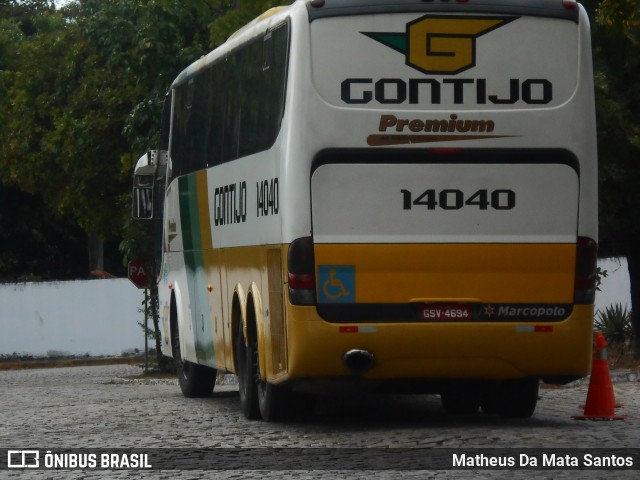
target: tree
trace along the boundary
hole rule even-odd
[[[14,187],[0,187],[0,205],[7,207],[0,209],[0,282],[9,281],[36,281],[46,279],[73,279],[86,275],[87,258],[84,249],[84,235],[80,228],[71,220],[52,216],[40,197],[25,193]]]
[[[281,1],[273,0],[218,0],[226,13],[213,21],[209,26],[210,32],[210,43],[212,48],[219,46],[227,40],[230,35],[272,7],[277,6],[291,4],[293,0],[285,0]]]
[[[640,92],[637,88],[637,81],[640,76],[640,4],[635,0],[604,0],[586,2],[591,11],[594,49],[599,151],[600,201],[600,256],[627,256],[631,288],[632,318],[635,357],[640,358],[640,224],[637,213],[640,209],[640,116]]]
[[[0,0],[0,19],[10,19],[17,24],[19,28],[26,36],[30,36],[34,34],[36,30],[33,19],[36,14],[43,12],[51,12],[55,10],[54,2],[47,0]]]
[[[0,112],[3,128],[0,132],[0,182],[41,198],[56,216],[72,218],[89,236],[105,239],[121,237],[130,212],[129,192],[133,160],[151,146],[158,127],[163,98],[172,80],[182,68],[207,51],[209,38],[208,25],[221,8],[213,2],[198,0],[179,2],[167,0],[83,0],[69,4],[61,11],[55,11],[48,2],[32,0],[28,2],[2,2],[3,13],[11,9],[13,17],[0,23],[0,52],[16,52],[0,56]],[[28,24],[27,33],[20,28]]]

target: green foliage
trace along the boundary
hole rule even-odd
[[[629,255],[640,246],[640,223],[629,213],[640,210],[640,191],[637,187],[640,182],[640,169],[638,165],[640,154],[640,92],[636,87],[640,72],[640,45],[638,37],[640,22],[640,3],[636,0],[604,0],[585,2],[591,7],[594,53],[600,171],[600,204],[601,254],[606,255]]]
[[[624,344],[631,340],[633,332],[631,322],[631,314],[626,307],[619,303],[606,307],[604,311],[598,311],[594,322],[594,329],[602,332],[608,343],[620,343]]]
[[[640,23],[640,3],[636,0],[586,0],[586,4],[591,13],[596,87],[596,103],[598,124],[599,168],[600,254],[604,256],[627,256],[629,267],[632,308],[631,322],[634,333],[634,348],[636,357],[640,359],[640,267],[640,226],[636,212],[640,211],[640,106],[640,90],[636,87],[640,73],[640,43],[638,38]]]
[[[597,12],[598,14],[597,22],[612,30],[619,32],[630,40],[632,44],[637,46],[640,41],[638,35],[640,32],[640,9],[637,0],[602,0],[598,6]]]
[[[40,197],[22,192],[15,188],[0,186],[0,205],[7,205],[11,208],[0,209],[0,282],[11,281],[36,281],[46,279],[74,279],[87,275],[87,262],[86,242],[81,230],[71,219],[52,216],[46,211],[44,203]],[[25,217],[30,222],[24,222]]]
[[[602,283],[603,278],[605,278],[609,275],[607,270],[603,270],[601,267],[597,267],[596,270],[596,290],[601,291],[600,287]]]
[[[123,237],[133,229],[138,232],[127,244],[127,256],[139,256],[149,249],[151,242],[130,225],[130,195],[132,166],[140,154],[156,145],[160,114],[165,94],[174,78],[183,68],[208,50],[210,22],[221,13],[219,2],[196,0],[177,2],[169,0],[86,0],[70,3],[61,11],[55,11],[48,2],[37,0],[18,2],[5,0],[0,5],[3,15],[0,21],[0,117],[3,127],[0,131],[0,184],[16,186],[21,190],[41,197],[53,216],[72,218],[85,232],[97,234],[105,239]]]
[[[284,0],[280,1],[276,0],[217,0],[221,11],[228,12],[212,22],[209,27],[210,31],[210,44],[212,48],[219,46],[225,42],[229,37],[233,33],[265,12],[272,7],[291,4],[294,0]]]
[[[55,9],[53,1],[45,0],[0,0],[0,19],[11,19],[27,37],[35,33],[36,27],[34,24],[34,17],[38,14],[44,12],[53,12]]]

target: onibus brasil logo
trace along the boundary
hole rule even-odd
[[[399,33],[393,32],[360,32],[371,38],[405,55],[407,65],[424,73],[431,74],[445,74],[454,75],[472,68],[476,65],[476,39],[514,20],[519,17],[501,16],[463,16],[441,15],[426,15],[406,25],[406,32]]]

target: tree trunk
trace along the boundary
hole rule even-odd
[[[631,322],[633,330],[633,345],[635,358],[640,359],[640,245],[629,252],[627,256],[629,274],[630,280],[631,302]]]
[[[88,236],[89,269],[89,272],[102,271],[104,270],[104,243],[102,239],[98,235],[94,233],[90,233]]]

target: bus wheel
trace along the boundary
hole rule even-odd
[[[217,374],[217,370],[215,369],[193,363],[182,359],[178,329],[174,328],[172,339],[172,352],[180,388],[184,396],[188,398],[207,397],[211,396],[214,387]]]
[[[275,385],[262,380],[258,376],[257,381],[258,404],[261,416],[266,422],[276,422],[288,419],[291,413],[293,392],[289,388]],[[259,372],[259,366],[256,371]]]
[[[275,385],[261,379],[260,374],[260,368],[257,341],[253,341],[251,346],[253,362],[253,370],[255,386],[257,394],[258,409],[262,419],[268,422],[276,422],[286,420],[290,411],[292,397],[292,393],[289,388]]]
[[[536,407],[538,396],[539,380],[536,378],[527,378],[523,379],[504,382],[499,389],[498,412],[501,416],[509,418],[528,418],[532,416]]]
[[[246,418],[250,420],[260,419],[260,411],[258,405],[258,401],[255,364],[257,366],[257,352],[251,344],[249,346],[245,345],[243,332],[241,327],[237,327],[235,342],[236,362],[240,401],[242,410]]]
[[[463,384],[459,385],[456,384],[444,389],[441,393],[441,403],[445,411],[450,414],[464,414],[468,415],[477,413],[479,407],[480,401],[477,394],[474,389],[466,389]]]
[[[499,413],[498,400],[497,396],[494,392],[494,394],[483,397],[480,402],[480,407],[483,414],[492,415]]]

